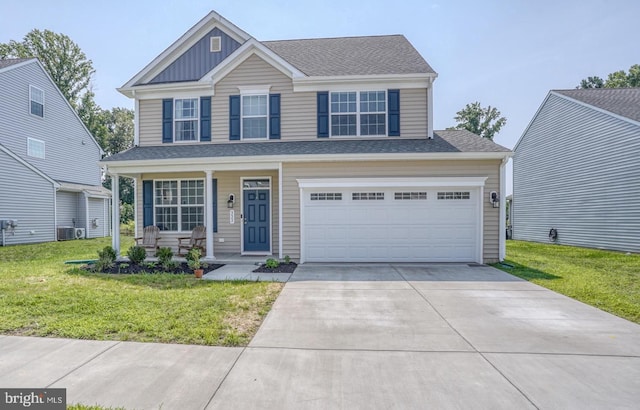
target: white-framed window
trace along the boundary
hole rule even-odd
[[[268,94],[243,94],[241,97],[242,139],[268,139],[267,129],[268,131]]]
[[[437,199],[440,200],[466,200],[470,199],[470,192],[466,191],[461,191],[463,192],[457,191],[451,191],[447,192],[438,192],[437,195]]]
[[[352,92],[331,92],[330,97],[330,108],[331,136],[381,136],[387,134],[387,102],[386,91],[366,91]]]
[[[44,117],[44,90],[31,85],[29,87],[29,93],[30,105],[29,109],[31,114],[41,117]]]
[[[356,192],[352,193],[352,200],[384,200],[385,196],[383,192]]]
[[[32,138],[27,138],[27,155],[32,157],[44,159],[45,157],[45,143],[44,141]]]
[[[190,231],[195,227],[199,225],[204,225],[204,180],[200,179],[194,180],[158,180],[154,181],[154,211],[155,225],[159,227],[161,231]]]
[[[182,99],[174,99],[174,141],[178,142],[189,141],[198,141],[199,112],[198,108],[199,102],[199,98],[186,98]]]
[[[310,196],[310,200],[315,201],[337,201],[342,200],[342,193],[311,193]]]
[[[210,39],[210,52],[220,52],[221,50],[221,37],[219,36],[211,36]]]
[[[422,191],[418,192],[395,192],[394,195],[394,199],[397,200],[427,200],[427,192],[425,191]]]

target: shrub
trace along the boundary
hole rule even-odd
[[[146,250],[142,247],[138,246],[134,246],[128,249],[127,255],[131,262],[135,264],[139,264],[143,262],[146,258]]]
[[[280,264],[277,259],[270,258],[266,260],[265,265],[268,268],[273,269],[278,268]]]
[[[289,255],[285,255],[284,260],[285,264],[289,264],[291,263],[291,259]]]
[[[190,269],[196,270],[200,269],[202,265],[200,261],[201,253],[200,249],[196,248],[192,248],[187,254],[186,257],[187,263]]]
[[[167,268],[172,267],[172,259],[174,254],[171,248],[169,247],[161,247],[156,253],[156,255],[158,259],[158,262],[162,267]]]
[[[94,269],[97,271],[103,271],[109,269],[114,266],[114,263],[116,259],[116,252],[111,246],[107,246],[97,252],[99,257],[98,261],[94,265]]]

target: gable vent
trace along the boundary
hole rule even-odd
[[[219,36],[213,36],[211,37],[210,38],[210,52],[220,52],[221,50],[221,37]]]

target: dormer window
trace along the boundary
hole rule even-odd
[[[29,86],[30,104],[30,113],[37,116],[42,117],[44,116],[44,92],[43,90],[33,86]]]
[[[174,99],[174,106],[175,113],[174,117],[174,134],[176,142],[191,141],[198,141],[198,98],[191,98],[187,99]]]

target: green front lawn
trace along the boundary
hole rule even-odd
[[[567,246],[509,240],[507,244],[507,252],[505,263],[515,267],[510,268],[502,264],[494,264],[495,267],[522,278],[634,322],[640,323],[640,255]]]
[[[282,288],[282,284],[261,282],[216,282],[195,279],[192,275],[151,274],[129,275],[113,275],[89,273],[75,266],[62,264],[65,260],[96,259],[98,250],[110,244],[110,238],[47,243],[43,244],[0,247],[0,333],[11,335],[43,336],[103,340],[115,340],[233,346],[247,345]],[[123,250],[134,242],[129,238],[123,238]]]

